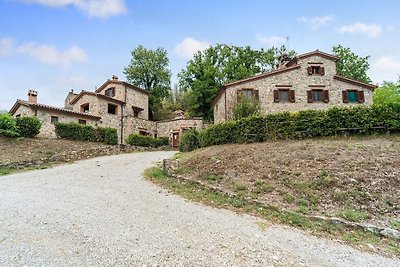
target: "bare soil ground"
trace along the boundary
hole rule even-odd
[[[60,139],[34,138],[10,138],[0,137],[0,163],[4,163],[28,161],[40,160],[49,157],[68,153],[76,151],[87,150],[92,150],[101,147],[107,147],[107,145],[101,143],[91,142],[76,141]]]
[[[279,207],[310,215],[339,216],[351,221],[366,222],[398,229],[400,228],[400,136],[382,136],[380,137],[363,137],[296,140],[287,140],[250,144],[237,144],[211,147],[181,155],[179,172],[189,178],[202,181],[247,198],[257,199]]]

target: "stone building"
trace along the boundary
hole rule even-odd
[[[259,102],[262,113],[272,113],[286,111],[297,111],[309,109],[326,109],[333,106],[368,105],[372,104],[373,91],[377,86],[364,83],[337,75],[336,70],[336,64],[338,57],[317,50],[300,55],[292,59],[284,59],[278,63],[278,69],[245,79],[225,84],[219,92],[217,96],[212,103],[214,111],[214,123],[220,123],[232,118],[232,114],[233,108],[237,101],[243,97],[253,99]]]
[[[42,123],[42,128],[39,135],[46,137],[56,137],[54,123],[57,122],[74,122],[82,124],[88,124],[94,126],[109,127],[117,129],[119,140],[122,144],[129,134],[136,133],[142,135],[149,135],[155,137],[169,137],[172,145],[176,147],[179,143],[180,136],[188,129],[193,128],[200,130],[203,128],[203,120],[200,118],[188,119],[180,118],[172,120],[162,121],[150,121],[148,111],[148,92],[140,88],[125,82],[121,81],[114,75],[111,80],[108,80],[94,92],[88,91],[82,91],[78,94],[74,93],[73,91],[69,92],[65,100],[65,104],[63,108],[40,104],[37,101],[38,93],[33,90],[29,90],[28,95],[28,101],[18,99],[9,112],[15,117],[22,116],[37,116]]]

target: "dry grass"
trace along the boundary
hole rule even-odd
[[[299,140],[286,140],[252,144],[228,145],[211,147],[181,155],[179,172],[187,177],[205,182],[220,187],[226,191],[233,192],[241,196],[260,200],[276,206],[305,214],[336,216],[340,216],[352,221],[360,221],[389,226],[399,221],[400,205],[400,136],[373,137],[339,138]]]

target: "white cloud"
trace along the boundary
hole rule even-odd
[[[7,56],[11,55],[13,51],[14,41],[12,38],[2,38],[4,39],[0,39],[0,56]]]
[[[58,8],[72,5],[83,12],[87,15],[91,17],[107,17],[122,14],[127,12],[127,8],[124,0],[18,0],[18,1],[29,4],[39,4],[52,7]]]
[[[174,52],[179,55],[187,59],[189,59],[193,57],[193,55],[199,51],[202,51],[206,49],[210,46],[209,42],[197,40],[193,38],[189,37],[187,38],[186,38],[174,48]]]
[[[356,22],[356,23],[349,25],[345,25],[339,28],[339,32],[342,33],[349,33],[353,34],[358,33],[363,33],[372,38],[377,38],[382,32],[382,28],[380,25],[374,24],[367,24],[360,22]]]
[[[278,36],[269,36],[257,35],[256,38],[258,42],[264,45],[271,46],[276,46],[285,43],[285,42],[287,39],[286,37]]]
[[[400,74],[400,60],[396,60],[392,57],[394,56],[386,55],[384,55],[380,57],[374,62],[374,66],[379,69],[382,70],[397,70]]]
[[[327,25],[332,21],[334,20],[334,16],[330,15],[326,15],[328,16],[321,16],[323,17],[317,16],[310,18],[303,16],[298,18],[297,21],[303,23],[307,24],[312,30],[316,30]]]
[[[10,56],[14,54],[17,54],[29,56],[43,63],[51,65],[63,66],[67,66],[74,62],[83,62],[87,61],[88,57],[84,50],[76,46],[73,46],[68,49],[63,51],[59,51],[56,47],[41,44],[31,43],[16,45],[14,39],[8,38],[0,39],[0,56]]]

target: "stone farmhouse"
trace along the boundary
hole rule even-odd
[[[286,111],[297,111],[309,109],[327,109],[333,106],[368,105],[372,104],[373,91],[377,86],[342,77],[336,73],[336,64],[338,57],[317,50],[300,55],[292,59],[285,57],[281,57],[278,64],[278,69],[245,79],[225,84],[221,89],[212,104],[214,112],[214,123],[220,123],[232,118],[232,113],[234,105],[243,97],[259,101],[260,107],[262,113],[272,113]]]
[[[18,99],[9,112],[15,117],[24,116],[37,116],[42,123],[42,128],[39,136],[50,137],[56,138],[54,123],[59,122],[66,123],[73,122],[95,126],[108,127],[117,129],[120,143],[124,143],[128,135],[134,133],[156,137],[169,137],[172,146],[177,147],[179,143],[180,136],[188,129],[193,128],[199,130],[203,128],[203,122],[202,118],[185,119],[180,115],[179,118],[165,121],[150,121],[148,111],[148,101],[149,95],[147,91],[123,81],[121,81],[114,75],[111,80],[108,80],[93,92],[89,91],[81,91],[78,95],[71,90],[66,97],[64,107],[56,107],[37,103],[38,95],[37,91],[29,90],[28,95],[28,101]]]

